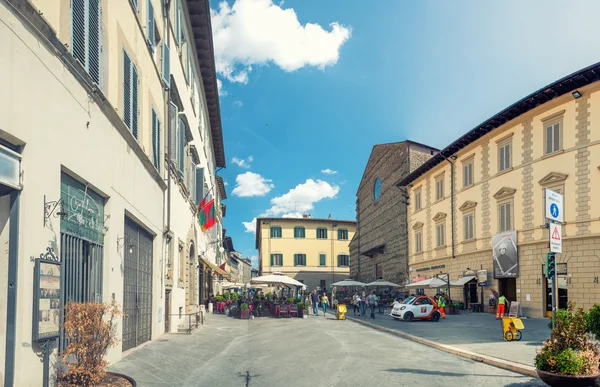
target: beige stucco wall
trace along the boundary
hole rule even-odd
[[[499,232],[498,202],[512,199],[513,226],[518,232],[520,276],[517,280],[518,297],[530,315],[542,316],[545,296],[541,282],[541,266],[545,259],[548,232],[545,226],[543,188],[564,190],[564,211],[566,224],[563,228],[565,243],[563,254],[558,257],[559,263],[568,262],[569,283],[568,298],[588,308],[594,303],[589,294],[595,294],[598,286],[592,280],[600,274],[600,256],[594,237],[600,235],[600,206],[593,201],[594,193],[600,191],[600,178],[598,170],[600,163],[600,132],[594,125],[600,121],[600,82],[580,89],[584,96],[576,101],[570,93],[514,119],[456,153],[455,200],[456,233],[455,260],[451,256],[450,165],[443,162],[412,182],[410,187],[411,203],[409,211],[409,264],[412,278],[421,275],[431,276],[450,270],[452,280],[459,278],[467,268],[492,270],[491,236]],[[562,149],[554,154],[544,156],[544,120],[554,115],[562,116]],[[463,234],[463,213],[459,208],[468,201],[476,202],[474,223],[475,241],[465,241]],[[512,150],[511,167],[508,171],[498,172],[498,141],[511,136]],[[435,214],[446,213],[446,248],[435,249]],[[474,156],[474,185],[463,189],[463,160]],[[443,170],[445,181],[445,199],[435,203],[435,179]],[[415,227],[419,222],[423,224],[423,253],[415,253]],[[414,195],[419,188],[422,193],[422,210],[416,211],[414,205]],[[497,200],[494,195],[504,188],[515,190],[514,194]],[[554,172],[558,180],[551,182],[541,181]],[[443,269],[419,270],[434,265],[446,265]],[[498,283],[495,279],[491,285],[497,289]],[[526,294],[530,294],[530,301],[526,301]]]

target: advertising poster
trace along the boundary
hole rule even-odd
[[[37,305],[37,338],[40,340],[46,338],[50,338],[58,336],[60,331],[60,310],[61,306],[60,297],[60,274],[61,266],[58,264],[39,261],[39,279],[37,282],[37,296],[38,300]]]
[[[510,278],[517,278],[519,275],[518,252],[517,247],[517,231],[510,231],[494,235],[493,234],[492,241],[493,265],[495,279]]]

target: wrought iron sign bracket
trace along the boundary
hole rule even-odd
[[[64,209],[64,203],[62,199],[60,199],[57,201],[46,201],[46,195],[44,195],[44,228],[47,224],[48,220],[52,217],[62,217],[68,214]]]

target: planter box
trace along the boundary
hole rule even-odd
[[[245,309],[247,310],[241,310],[240,313],[240,318],[243,319],[249,319],[250,312],[249,309]]]
[[[308,309],[298,309],[298,317],[301,318],[308,318],[308,313],[309,315]]]

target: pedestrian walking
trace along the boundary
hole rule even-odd
[[[377,297],[374,290],[372,290],[370,295],[368,296],[367,300],[370,310],[370,317],[373,319],[375,319],[375,308],[377,305]]]
[[[496,314],[496,319],[498,319],[502,317],[504,317],[505,309],[506,303],[507,305],[507,300],[504,295],[501,295],[498,299],[498,306]]]
[[[354,316],[356,316],[358,311],[358,315],[360,316],[360,309],[359,305],[360,301],[360,298],[357,292],[355,292],[355,293],[352,300],[354,309]]]
[[[362,293],[360,297],[359,298],[360,313],[363,318],[366,316],[366,305],[367,299],[366,292],[364,291],[362,291]]]
[[[313,291],[310,296],[310,299],[314,314],[314,315],[318,315],[319,301],[319,296],[316,289],[313,289]]]
[[[326,315],[327,309],[329,302],[329,300],[325,292],[324,292],[322,296],[321,301],[323,310],[324,318]]]
[[[495,308],[496,308],[496,299],[494,294],[492,293],[491,292],[489,299],[489,313],[493,313]]]
[[[437,299],[438,305],[438,307],[443,318],[444,319],[446,319],[445,310],[445,301],[443,297],[443,295],[438,295],[438,301]]]

